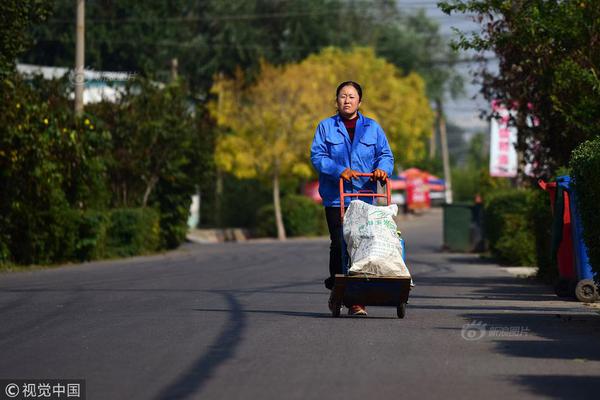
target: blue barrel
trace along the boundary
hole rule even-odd
[[[571,225],[574,250],[577,280],[592,279],[594,275],[589,260],[587,248],[583,240],[583,229],[580,215],[578,211],[576,195],[572,183],[570,176],[561,176],[557,178],[557,184],[567,190],[570,199]]]
[[[569,197],[571,217],[571,227],[574,257],[577,283],[575,287],[575,295],[579,301],[590,303],[597,301],[600,295],[598,288],[594,280],[594,274],[589,260],[587,248],[583,240],[583,228],[581,218],[578,210],[576,194],[571,180],[569,176],[561,176],[557,178],[557,184],[567,190]]]

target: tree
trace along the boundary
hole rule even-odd
[[[277,67],[263,62],[260,74],[252,85],[244,87],[244,78],[240,71],[234,79],[218,78],[211,92],[218,98],[208,106],[219,125],[232,130],[217,141],[216,162],[220,167],[241,177],[263,176],[271,180],[273,188],[273,199],[278,237],[284,240],[285,234],[281,213],[279,187],[281,175],[307,176],[311,174],[309,159],[309,148],[317,122],[335,112],[335,89],[339,82],[350,79],[360,82],[363,86],[363,107],[365,114],[376,119],[386,132],[392,149],[400,162],[411,162],[423,154],[432,119],[432,113],[425,95],[424,81],[415,73],[401,78],[399,71],[391,64],[375,56],[374,50],[367,48],[356,48],[349,52],[329,47],[318,54],[309,57],[300,63]]]
[[[14,68],[15,59],[26,50],[31,40],[29,31],[31,27],[40,22],[44,21],[48,15],[50,10],[50,0],[44,0],[27,1],[15,0],[4,0],[0,7],[0,79],[4,79]]]
[[[371,44],[382,17],[396,7],[393,1],[387,0],[371,3],[341,0],[307,0],[303,1],[265,0],[176,0],[167,2],[158,0],[139,1],[133,0],[96,0],[86,5],[86,59],[88,67],[100,70],[119,70],[135,72],[145,76],[165,80],[171,58],[178,58],[180,72],[189,83],[195,96],[204,100],[211,86],[213,74],[222,73],[232,77],[238,65],[244,67],[246,79],[252,79],[260,68],[260,58],[277,65],[299,61],[324,47],[332,45],[349,47],[356,43]],[[36,25],[32,29],[35,46],[23,56],[25,61],[44,65],[71,66],[74,58],[74,39],[73,28],[75,8],[71,0],[55,0],[49,23]]]
[[[518,149],[523,155],[523,162],[533,162],[536,175],[552,175],[557,168],[567,165],[571,152],[580,143],[599,134],[597,128],[600,121],[600,32],[598,25],[600,14],[600,3],[592,0],[570,1],[549,0],[517,1],[508,2],[491,0],[467,1],[454,0],[441,3],[441,8],[447,13],[477,13],[476,20],[481,23],[480,35],[468,35],[463,33],[455,44],[457,48],[476,50],[483,55],[486,51],[494,51],[499,60],[499,69],[496,73],[485,66],[479,74],[482,85],[482,92],[488,100],[499,100],[517,109],[517,116],[513,121],[519,130]]]

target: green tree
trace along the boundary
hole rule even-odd
[[[31,27],[45,20],[49,13],[50,9],[50,0],[35,0],[31,1],[13,0],[4,0],[0,6],[0,79],[6,77],[10,72],[14,70],[14,63],[16,58],[27,49],[31,41],[30,32]]]
[[[234,79],[221,78],[217,80],[212,90],[217,99],[208,106],[220,126],[230,128],[231,132],[222,136],[218,142],[216,152],[216,161],[225,171],[232,172],[239,177],[265,177],[272,181],[274,210],[279,239],[285,239],[285,229],[281,213],[279,188],[282,175],[309,176],[311,172],[309,160],[309,149],[317,122],[335,112],[335,89],[339,82],[351,79],[361,82],[364,88],[363,107],[364,113],[378,120],[387,134],[391,147],[399,161],[410,163],[426,150],[424,145],[431,127],[432,115],[425,93],[425,84],[417,74],[402,77],[393,65],[375,56],[374,50],[367,48],[358,48],[346,52],[333,48],[326,48],[321,53],[309,57],[300,63],[277,67],[264,63],[257,79],[252,85],[244,87],[244,77],[240,74]]]
[[[553,174],[557,168],[567,165],[572,151],[579,143],[598,135],[597,127],[600,122],[600,45],[598,23],[600,16],[600,3],[592,0],[570,1],[549,0],[515,1],[510,2],[493,0],[463,1],[454,0],[441,3],[441,8],[447,13],[475,13],[481,25],[480,35],[462,33],[456,44],[458,48],[474,50],[481,52],[493,51],[499,59],[498,73],[484,67],[480,74],[483,93],[488,100],[499,100],[518,109],[518,117],[513,121],[519,130],[518,148],[523,155],[523,161],[534,162],[536,174]]]

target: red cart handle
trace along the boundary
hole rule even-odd
[[[368,191],[360,191],[357,193],[344,193],[344,179],[340,178],[339,182],[340,196],[340,207],[341,219],[343,222],[344,214],[345,198],[348,197],[372,197],[370,198],[382,197],[386,198],[387,202],[387,206],[391,204],[391,191],[389,183],[389,179],[390,178],[386,177],[384,183],[386,189],[386,193],[384,194],[373,193]],[[357,173],[356,175],[360,177],[372,177],[374,173]]]

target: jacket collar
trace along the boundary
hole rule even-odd
[[[362,113],[358,112],[358,119],[356,125],[355,138],[358,139],[362,136],[363,127],[370,125],[370,121],[364,117]],[[334,117],[335,123],[338,131],[349,140],[349,136],[341,117],[338,112]]]

